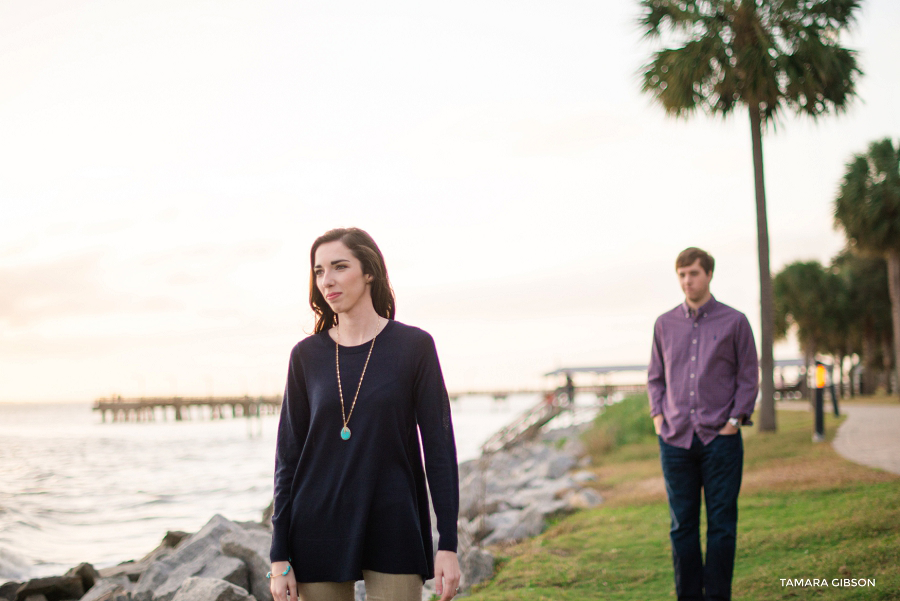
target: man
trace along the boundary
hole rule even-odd
[[[736,542],[737,500],[742,477],[743,449],[739,426],[749,425],[758,392],[758,359],[753,335],[747,318],[740,312],[716,300],[708,290],[714,268],[714,259],[705,251],[692,247],[681,252],[676,259],[676,270],[685,298],[684,303],[659,317],[655,324],[648,384],[651,414],[659,439],[661,460],[671,515],[671,538],[676,592],[679,600],[730,600]],[[707,517],[706,561],[704,566],[700,542],[700,520],[701,488],[705,497]]]

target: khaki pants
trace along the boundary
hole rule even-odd
[[[421,575],[415,574],[390,574],[366,570],[362,570],[365,582],[367,601],[421,601],[423,584]],[[297,583],[299,601],[355,601],[355,584],[352,580],[348,582],[327,582]]]

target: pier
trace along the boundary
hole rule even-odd
[[[241,417],[249,418],[279,413],[282,402],[282,396],[262,397],[170,397],[126,398],[118,397],[102,398],[95,401],[93,410],[101,412],[101,419],[104,424],[109,413],[111,422],[129,421],[142,422],[161,420],[166,422],[170,417],[175,421],[198,419],[223,419],[229,415],[234,418]]]

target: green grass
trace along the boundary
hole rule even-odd
[[[583,439],[590,454],[598,456],[625,445],[648,441],[655,438],[655,431],[652,422],[649,418],[649,402],[646,393],[627,397],[620,402],[608,406],[595,418],[593,427],[584,434]]]
[[[744,428],[745,454],[744,483],[739,503],[740,517],[734,585],[734,600],[813,599],[900,599],[900,478],[850,463],[836,455],[829,444],[811,443],[812,417],[808,412],[779,411],[779,432],[772,434]],[[593,448],[599,489],[608,500],[599,509],[578,512],[557,522],[541,536],[517,545],[494,549],[498,556],[494,580],[475,588],[472,600],[496,601],[503,600],[662,599],[675,598],[668,535],[669,520],[656,444],[642,435],[640,442],[622,444],[604,452]],[[876,588],[799,588],[782,586],[780,578],[875,578]],[[624,404],[620,431],[631,431],[630,409]],[[829,417],[825,427],[830,440],[840,421]],[[600,418],[594,428],[604,427]]]

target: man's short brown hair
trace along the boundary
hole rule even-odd
[[[695,247],[690,247],[680,252],[676,260],[676,269],[689,266],[699,259],[701,266],[707,274],[713,272],[715,264],[715,260],[710,254],[703,250]]]

